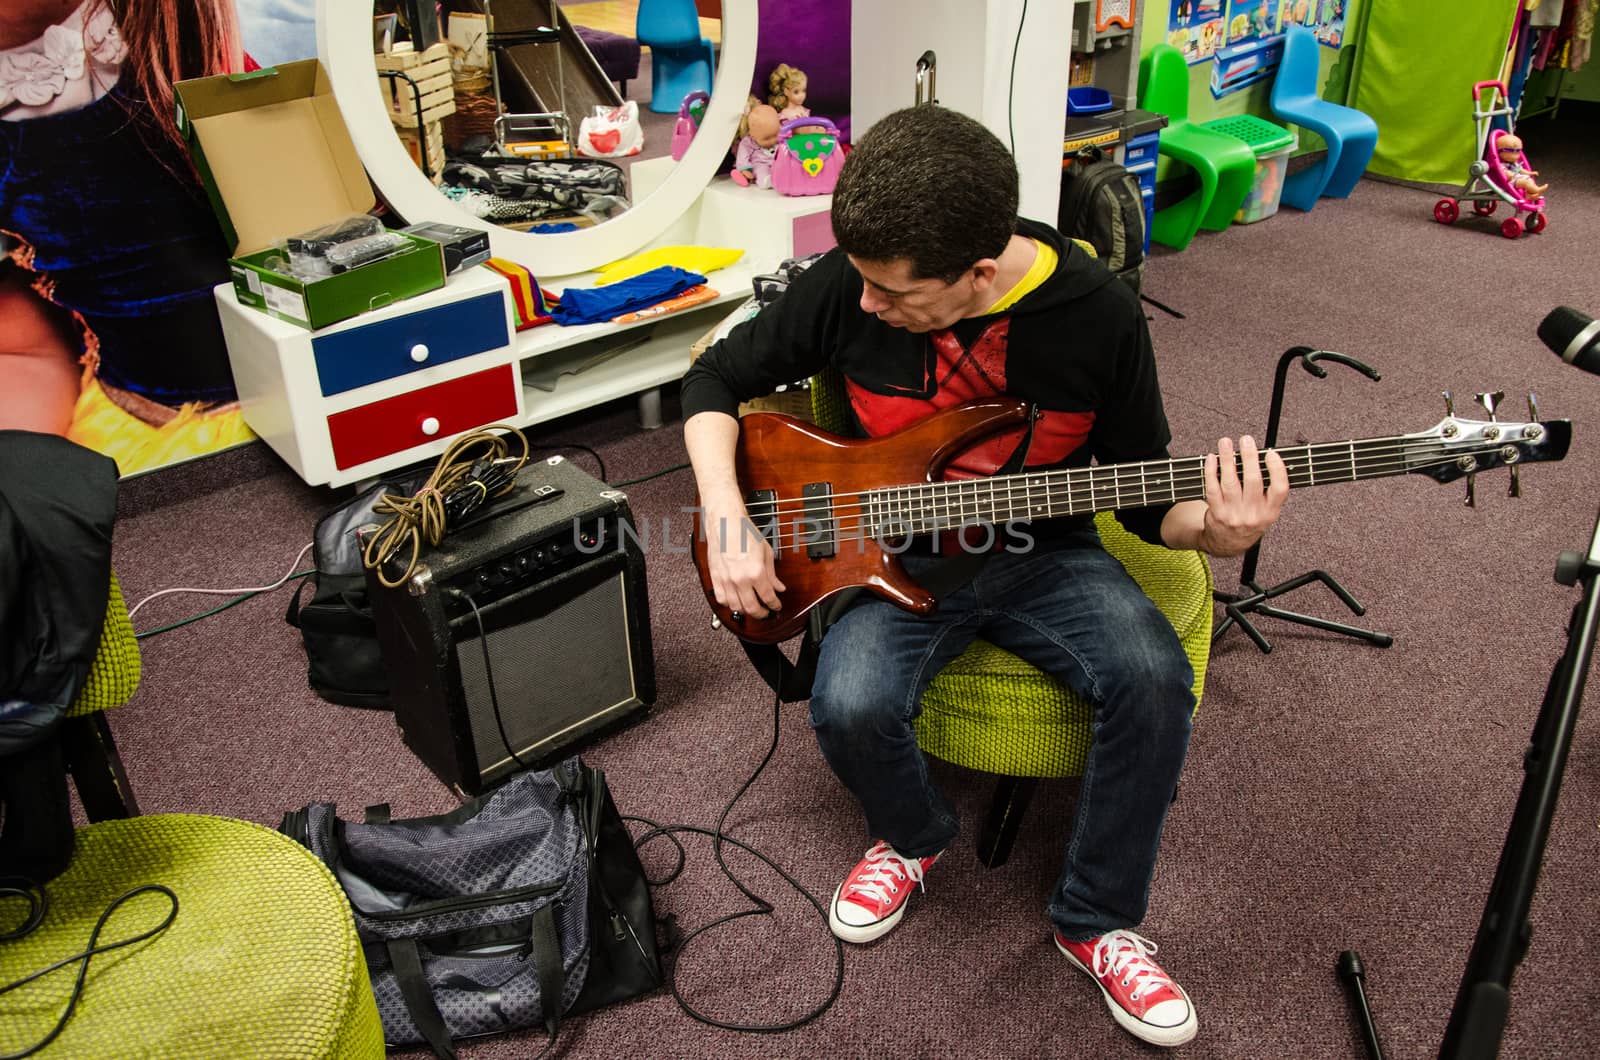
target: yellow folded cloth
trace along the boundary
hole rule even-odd
[[[614,262],[597,270],[596,287],[621,281],[662,266],[674,266],[703,275],[736,262],[744,253],[743,249],[683,245],[658,248]]]

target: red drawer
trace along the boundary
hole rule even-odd
[[[342,470],[401,451],[452,436],[496,421],[515,418],[517,411],[517,382],[514,365],[503,365],[328,416],[328,428],[336,468]]]

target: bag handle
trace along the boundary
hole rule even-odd
[[[708,105],[710,100],[709,94],[702,90],[696,90],[685,96],[680,105],[678,115],[679,119],[692,119],[691,105],[698,101]]]
[[[803,127],[820,125],[830,131],[835,138],[839,138],[839,131],[837,127],[831,120],[824,117],[805,116],[790,119],[782,123],[779,134],[780,140],[786,142],[794,131]]]
[[[301,596],[309,582],[314,582],[317,576],[315,570],[309,577],[302,579],[289,601],[285,616],[285,622],[296,628],[300,628],[299,614],[301,607]]]
[[[444,1021],[422,969],[420,957],[415,939],[388,939],[387,949],[406,1010],[413,1024],[440,1060],[458,1060]]]
[[[439,1060],[458,1060],[448,1029],[423,970],[417,942],[412,938],[386,940],[386,948],[407,1013],[415,1027]],[[555,902],[547,902],[533,913],[529,927],[529,957],[537,970],[541,1005],[545,1016],[544,1023],[551,1045],[557,1040],[565,983],[565,976],[554,913]]]

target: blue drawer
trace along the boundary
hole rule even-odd
[[[1155,161],[1158,154],[1159,134],[1146,134],[1134,138],[1128,142],[1124,149],[1124,166],[1131,169],[1142,163]]]
[[[312,348],[322,395],[330,396],[422,369],[505,346],[508,342],[503,298],[497,293],[487,293],[459,301],[312,338]]]
[[[1155,186],[1157,166],[1152,162],[1142,164],[1137,167],[1128,167],[1130,172],[1134,175],[1144,193],[1148,194],[1153,192]]]

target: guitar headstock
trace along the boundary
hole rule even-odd
[[[1430,445],[1408,445],[1405,457],[1407,470],[1444,482],[1467,478],[1467,505],[1475,504],[1473,477],[1478,472],[1505,466],[1511,468],[1510,496],[1520,496],[1519,466],[1528,463],[1559,461],[1566,456],[1571,440],[1571,422],[1566,420],[1538,421],[1536,399],[1529,395],[1530,420],[1526,422],[1499,421],[1494,414],[1503,393],[1478,394],[1477,399],[1489,413],[1489,421],[1468,420],[1455,416],[1449,392],[1445,392],[1447,416],[1430,430],[1405,437],[1435,443]]]

